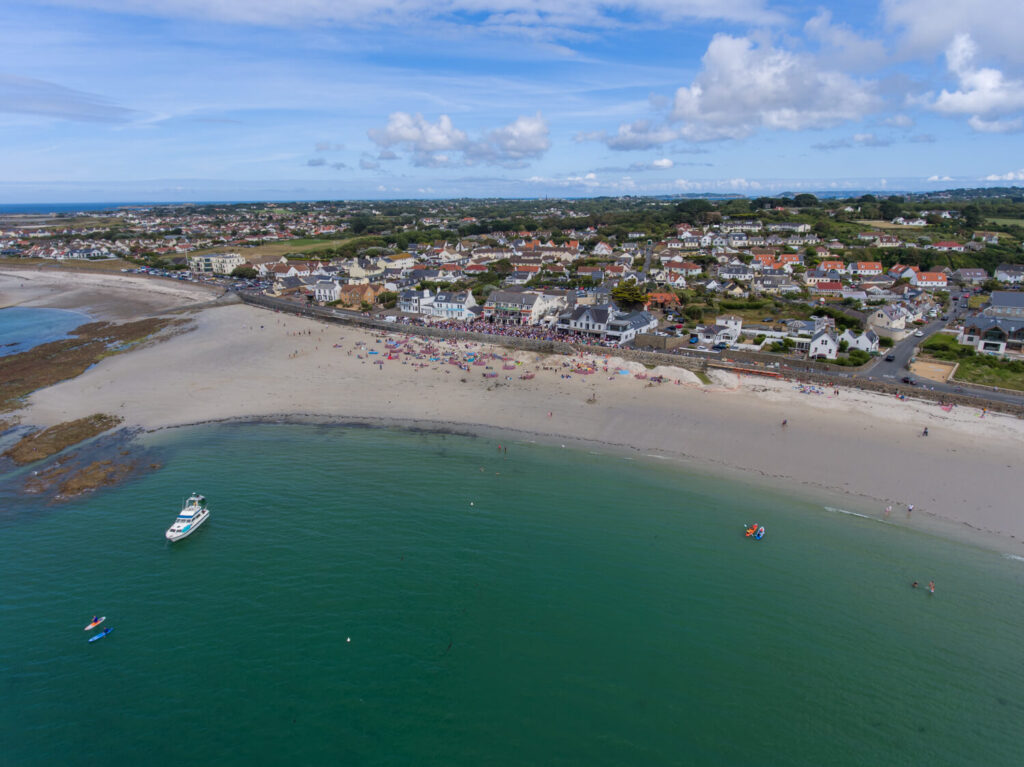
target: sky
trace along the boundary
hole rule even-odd
[[[0,14],[0,202],[254,200],[584,196],[736,192],[753,195],[836,190],[912,191],[1024,183],[1024,19],[1019,0],[890,0],[852,3],[750,0],[4,0]]]

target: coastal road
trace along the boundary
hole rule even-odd
[[[938,382],[912,375],[909,371],[910,360],[914,357],[918,347],[948,325],[947,321],[937,320],[920,327],[923,337],[912,335],[902,340],[887,351],[886,356],[892,355],[895,359],[887,362],[882,356],[872,366],[853,375],[852,379],[866,379],[901,384],[904,377],[909,377],[916,382],[915,386],[925,387],[932,391],[954,394],[966,394],[984,397],[991,400],[1024,406],[1024,394],[990,387],[967,384]],[[968,311],[954,302],[955,309],[950,313],[950,321],[957,321]]]

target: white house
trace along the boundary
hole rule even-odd
[[[476,314],[472,310],[477,304],[471,290],[467,291],[453,292],[446,291],[438,292],[434,298],[433,303],[429,305],[429,311],[432,316],[445,320],[466,321],[475,318]]]
[[[836,359],[839,349],[838,341],[835,335],[829,330],[822,329],[812,337],[807,353],[809,359],[823,358],[828,359]]]
[[[1024,283],[1024,265],[1003,263],[994,270],[994,278],[1001,282],[1009,284],[1019,284]]]
[[[400,292],[398,305],[400,311],[413,314],[429,313],[429,308],[434,302],[434,297],[429,289],[421,290],[408,289]]]
[[[856,349],[870,353],[877,352],[879,347],[879,337],[870,329],[858,335],[852,329],[847,329],[839,338],[839,342],[846,341],[849,350]]]
[[[947,276],[941,272],[913,272],[910,276],[910,281],[912,285],[928,290],[946,289],[947,285]]]
[[[318,280],[313,287],[315,300],[322,303],[327,303],[339,300],[341,296],[340,284],[333,280]]]

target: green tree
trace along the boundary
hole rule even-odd
[[[971,204],[964,207],[961,213],[965,228],[975,229],[981,226],[984,220],[979,206],[975,204]]]
[[[230,275],[232,277],[246,279],[256,279],[259,275],[256,269],[250,266],[242,265],[235,268]]]
[[[801,207],[812,207],[818,205],[818,199],[815,195],[807,193],[803,193],[795,196],[793,201],[796,206]]]
[[[647,300],[647,295],[642,288],[635,280],[622,281],[611,290],[611,295],[617,305],[624,309],[635,309],[645,304]]]
[[[881,218],[889,221],[902,215],[902,205],[894,200],[897,198],[888,198],[880,204],[879,210]]]

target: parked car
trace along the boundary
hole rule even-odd
[[[718,351],[726,350],[728,348],[728,344],[719,342],[715,344],[711,349]]]
[[[890,362],[896,361],[895,360],[895,355],[892,353],[890,353],[885,356],[885,361]]]
[[[691,344],[697,344],[699,339],[695,336],[694,336],[690,338],[689,343]]]
[[[901,379],[903,383],[909,385],[914,386],[917,382],[912,377],[906,376]]]
[[[919,330],[914,333],[915,338],[916,337],[924,337],[925,334],[920,330]]]

